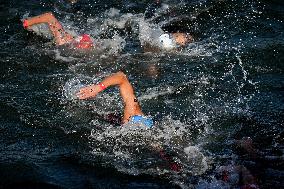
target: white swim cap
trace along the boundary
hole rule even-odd
[[[167,49],[171,49],[175,48],[175,41],[174,43],[173,39],[171,39],[169,34],[162,34],[159,38],[160,46],[163,48]]]

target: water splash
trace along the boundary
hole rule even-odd
[[[110,163],[119,170],[132,175],[144,174],[159,175],[171,172],[173,172],[170,168],[167,161],[165,161],[159,156],[160,150],[164,148],[166,152],[171,154],[175,160],[183,166],[182,172],[197,175],[204,173],[208,167],[206,158],[196,146],[187,146],[188,144],[185,139],[189,134],[186,126],[177,120],[173,120],[169,118],[160,123],[155,123],[154,128],[150,129],[141,126],[127,125],[118,127],[114,127],[111,125],[105,125],[101,126],[101,123],[93,122],[95,129],[93,129],[89,138],[92,151],[95,157],[99,157]],[[181,147],[185,145],[188,147]]]

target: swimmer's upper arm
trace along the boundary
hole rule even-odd
[[[136,115],[143,115],[143,113],[138,102],[134,92],[134,90],[126,75],[122,73],[119,74],[123,74],[121,76],[120,93],[123,99],[125,107],[124,110],[123,122],[126,123],[128,122],[130,117]]]
[[[130,104],[134,103],[134,99],[136,99],[136,97],[134,93],[134,90],[131,84],[127,78],[127,76],[122,72],[120,72],[122,78],[120,88],[120,92],[125,104],[127,105]]]

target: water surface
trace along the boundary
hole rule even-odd
[[[0,129],[1,133],[0,158],[0,188],[239,188],[243,182],[235,180],[224,182],[220,176],[219,169],[225,166],[242,165],[255,177],[260,188],[283,188],[283,62],[284,56],[283,25],[284,7],[282,1],[228,0],[162,1],[162,5],[156,5],[149,1],[102,1],[82,0],[72,6],[64,1],[21,1],[12,0],[0,2],[1,57],[0,62]],[[103,77],[120,70],[124,71],[134,86],[143,111],[154,118],[155,126],[152,130],[123,128],[101,118],[108,115],[121,113],[123,106],[117,89],[108,89],[94,100],[86,101],[79,101],[74,98],[74,92],[81,86],[100,81]],[[47,11],[53,11],[65,28],[74,33],[88,33],[102,45],[100,51],[89,54],[79,54],[63,51],[51,45],[49,40],[23,30],[20,20],[25,16],[37,15]],[[157,52],[144,53],[139,41],[146,40],[142,32],[155,26],[169,32],[178,30],[192,33],[197,40],[179,53]],[[180,173],[171,170],[167,161],[163,160],[151,147],[152,143],[161,145],[183,168]],[[255,155],[239,147],[240,142],[249,137],[253,143]]]

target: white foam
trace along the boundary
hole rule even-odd
[[[60,50],[56,49],[52,51],[55,53],[55,59],[58,60],[66,62],[70,62],[78,60],[78,59],[71,56],[65,56],[61,55],[61,54]]]
[[[185,148],[184,147],[184,151],[187,156],[186,158],[187,162],[188,169],[190,172],[191,173],[197,175],[203,174],[208,168],[207,161],[206,162],[206,157],[202,154],[198,148],[199,147],[193,146],[189,146]],[[183,163],[185,163],[184,161]]]
[[[118,170],[132,175],[143,174],[153,174],[158,175],[170,172],[172,172],[171,169],[166,167],[162,168],[158,166],[161,160],[154,155],[156,150],[166,146],[168,147],[167,151],[174,153],[173,159],[183,165],[184,169],[182,171],[185,173],[189,173],[195,175],[203,174],[208,168],[205,156],[200,151],[196,146],[189,146],[184,149],[182,147],[186,141],[188,145],[188,140],[184,140],[189,136],[188,130],[188,126],[182,123],[178,120],[174,120],[168,116],[162,122],[156,123],[154,127],[150,129],[139,126],[128,126],[114,127],[111,125],[106,125],[102,126],[103,130],[93,129],[89,138],[91,146],[94,155],[103,154],[105,158],[113,164]],[[147,153],[140,153],[145,149],[151,150]],[[95,126],[101,123],[95,122],[94,128]]]
[[[156,98],[160,96],[163,96],[169,94],[173,94],[175,88],[171,86],[166,86],[164,87],[158,87],[148,88],[145,93],[146,94],[144,94],[139,97],[138,96],[139,101],[147,100]]]
[[[96,47],[103,51],[105,55],[116,55],[120,53],[124,47],[125,45],[125,39],[124,39],[117,34],[116,34],[111,38],[113,39],[105,39],[99,40],[99,45]]]
[[[159,37],[164,34],[164,32],[158,25],[152,24],[148,22],[141,18],[141,19],[136,20],[138,21],[139,29],[139,39],[142,45],[150,44],[150,45],[155,47],[159,47],[160,45]]]

